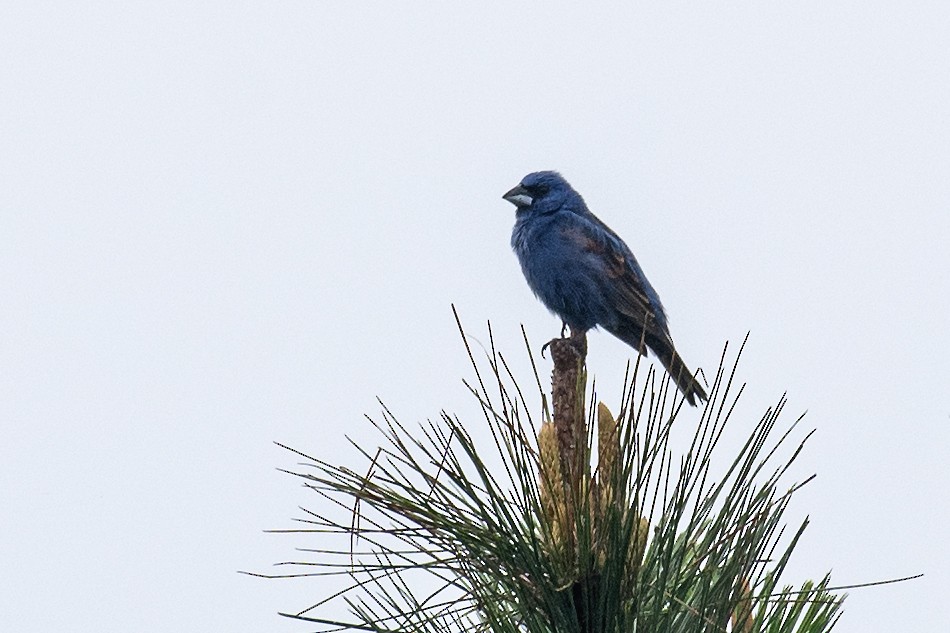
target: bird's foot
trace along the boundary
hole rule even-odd
[[[561,341],[568,340],[562,337],[560,338],[555,338],[550,340],[542,346],[541,351],[541,357],[545,359],[545,353],[548,348],[552,348],[553,353],[553,346],[557,344]]]
[[[586,358],[587,350],[586,331],[572,331],[570,336],[564,336],[562,331],[562,337],[552,339],[543,345],[541,349],[542,359],[546,350],[551,347],[552,356],[560,356],[566,353],[582,360]]]
[[[568,325],[567,323],[562,322],[562,330],[559,338],[552,339],[543,345],[541,349],[541,357],[545,358],[545,353],[548,348],[552,348],[552,353],[556,353],[556,349],[566,345],[570,346],[579,357],[585,358],[587,353],[586,330],[577,330],[571,329],[570,335],[567,335]]]
[[[569,338],[567,339],[580,357],[582,358],[586,358],[587,352],[587,347],[586,330],[577,330],[579,331],[572,330]]]

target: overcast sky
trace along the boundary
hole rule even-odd
[[[787,424],[807,409],[804,427],[818,430],[793,475],[819,474],[790,508],[790,521],[812,517],[787,581],[832,574],[835,585],[926,573],[919,581],[852,592],[837,631],[945,631],[950,617],[950,546],[948,542],[950,333],[950,3],[873,1],[562,4],[343,2],[31,2],[7,2],[0,11],[0,617],[10,631],[304,631],[309,627],[278,617],[323,597],[329,586],[315,581],[266,581],[239,575],[236,570],[266,571],[312,541],[261,532],[291,526],[299,505],[319,504],[278,468],[297,462],[272,440],[342,463],[358,463],[343,434],[371,446],[377,439],[362,415],[378,412],[377,395],[407,424],[451,411],[479,426],[481,417],[460,381],[471,375],[449,307],[454,302],[472,335],[484,341],[486,320],[526,381],[519,324],[540,347],[561,325],[531,296],[508,244],[514,209],[499,197],[530,171],[558,168],[632,248],[666,306],[677,347],[690,365],[714,371],[724,342],[752,333],[739,376],[750,383],[733,423],[750,426],[787,390]],[[630,349],[605,333],[594,333],[588,362],[604,400],[616,404]]]

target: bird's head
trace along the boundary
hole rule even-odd
[[[526,212],[534,214],[545,214],[554,212],[562,209],[580,212],[586,208],[581,197],[557,171],[542,171],[529,174],[523,178],[519,185],[504,194],[503,198],[515,205],[519,213]]]

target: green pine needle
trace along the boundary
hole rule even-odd
[[[354,468],[338,466],[288,448],[306,460],[295,475],[321,497],[322,512],[307,511],[305,531],[316,533],[321,547],[333,533],[347,542],[343,547],[303,550],[316,558],[286,563],[300,571],[286,576],[338,574],[345,582],[338,593],[290,617],[322,625],[322,630],[521,633],[718,632],[819,633],[832,629],[845,596],[831,593],[828,577],[793,588],[778,584],[808,520],[789,532],[783,516],[791,497],[805,483],[785,482],[785,475],[811,434],[800,437],[796,422],[782,426],[783,397],[759,419],[737,455],[721,455],[718,446],[742,389],[734,384],[735,367],[742,350],[731,360],[724,354],[695,434],[686,450],[672,445],[670,431],[679,420],[682,403],[666,378],[635,366],[627,380],[621,410],[614,418],[607,409],[589,402],[588,445],[600,443],[600,459],[577,481],[570,483],[537,443],[541,423],[551,419],[536,368],[534,378],[543,404],[539,424],[529,417],[530,406],[494,342],[481,363],[465,343],[477,378],[469,388],[484,414],[484,423],[463,422],[446,413],[416,429],[404,426],[384,405],[380,418],[372,420],[381,437],[379,450],[367,451],[354,443],[364,463]],[[475,440],[467,429],[488,427],[490,441]]]

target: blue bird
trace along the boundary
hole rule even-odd
[[[560,174],[554,171],[542,171],[526,175],[521,182],[502,197],[516,206],[516,219],[511,242],[529,286],[536,296],[570,328],[572,338],[582,336],[590,329],[600,326],[644,355],[647,347],[653,351],[690,404],[708,400],[707,395],[674,348],[663,306],[631,251],[620,237],[589,211],[583,199]]]

